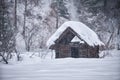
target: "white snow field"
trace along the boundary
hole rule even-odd
[[[24,54],[23,61],[18,62],[10,61],[11,62],[7,65],[2,63],[0,65],[0,80],[120,80],[120,51],[113,50],[105,52],[107,51],[102,52],[102,54],[107,53],[105,54],[109,53],[109,55],[107,57],[103,58],[70,58],[52,59],[42,59],[39,57],[32,56],[31,58],[28,57],[26,53],[26,57]]]

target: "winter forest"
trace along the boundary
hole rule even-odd
[[[120,72],[118,68],[120,68],[120,61],[119,63],[120,57],[120,0],[0,0],[0,80],[81,80],[116,80],[120,80]],[[86,25],[96,33],[101,41],[105,44],[104,46],[100,47],[100,58],[96,59],[79,58],[79,59],[66,58],[60,59],[54,59],[55,53],[54,55],[54,51],[49,49],[46,45],[46,44],[48,40],[62,24],[67,21],[78,21],[83,23]],[[69,73],[74,73],[72,74],[67,74]]]

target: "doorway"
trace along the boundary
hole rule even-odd
[[[78,47],[71,47],[71,57],[75,58],[79,58],[79,51]]]

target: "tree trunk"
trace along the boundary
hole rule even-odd
[[[120,25],[118,26],[117,37],[117,49],[120,50]]]
[[[15,14],[14,18],[14,22],[15,30],[17,31],[18,30],[17,25],[17,0],[15,0],[15,7],[14,12],[15,10],[14,14]]]
[[[59,2],[57,2],[57,7],[55,11],[56,13],[56,29],[58,29],[58,25],[59,19],[59,8],[58,10],[59,6]]]
[[[113,26],[112,29],[113,27],[113,30],[108,40],[106,46],[107,50],[109,47],[110,41],[111,41],[115,31],[114,30],[115,30]]]
[[[58,19],[59,17],[57,12],[56,19],[56,29],[58,29],[58,22],[59,20]]]
[[[27,0],[25,0],[25,4],[24,17],[24,21],[23,28],[23,32],[22,35],[23,33],[23,37],[25,40],[25,36],[26,26],[26,16],[27,4]]]
[[[29,51],[28,47],[27,49],[28,43],[26,36],[26,17],[27,5],[27,0],[25,0],[25,4],[24,7],[25,5],[24,14],[24,18],[23,31],[22,33],[24,41],[26,46],[26,50]]]
[[[1,52],[0,55],[5,63],[8,64],[8,62],[6,58],[5,59],[4,54],[3,56]]]

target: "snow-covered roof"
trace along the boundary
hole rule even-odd
[[[76,36],[70,41],[73,42],[77,42],[84,43],[84,41],[83,41]]]
[[[59,27],[55,33],[51,36],[47,42],[47,46],[50,47],[50,46],[55,44],[55,42],[65,30],[69,27],[78,34],[78,38],[79,37],[83,40],[89,45],[92,46],[99,45],[101,45],[99,46],[104,45],[104,43],[100,41],[96,33],[84,24],[82,22],[72,21],[68,21],[66,22]]]

